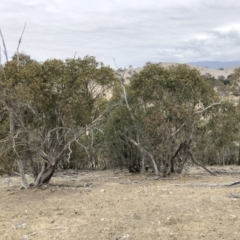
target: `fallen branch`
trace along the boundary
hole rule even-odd
[[[240,181],[238,181],[231,184],[225,186],[227,187],[234,186],[240,184]]]
[[[240,194],[230,194],[229,197],[232,198],[240,198]]]
[[[68,228],[69,227],[65,227],[57,226],[59,227],[51,228],[49,229],[51,230],[67,230]]]
[[[173,186],[180,187],[195,187],[193,188],[197,187],[201,187],[212,188],[216,188],[225,187],[225,185],[223,184],[213,184],[205,183],[201,183],[199,184],[176,184]]]

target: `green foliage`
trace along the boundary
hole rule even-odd
[[[197,70],[186,65],[180,65],[164,68],[157,64],[147,63],[141,72],[132,75],[129,85],[125,87],[127,98],[127,105],[121,82],[117,80],[117,74],[110,68],[96,61],[94,57],[61,60],[51,59],[41,63],[31,59],[29,55],[20,54],[18,63],[16,55],[4,65],[0,72],[0,122],[1,162],[4,167],[10,169],[15,166],[13,159],[18,158],[25,159],[35,170],[36,178],[43,168],[46,182],[52,175],[47,171],[58,164],[65,168],[85,168],[94,163],[102,167],[126,167],[130,170],[134,168],[139,169],[143,163],[147,166],[151,163],[150,159],[143,154],[133,142],[141,143],[141,147],[153,156],[158,168],[164,171],[163,166],[167,163],[175,161],[175,170],[181,172],[184,164],[188,159],[190,148],[194,150],[197,157],[204,163],[226,163],[230,159],[236,160],[239,138],[239,111],[237,107],[227,102],[220,104],[214,104],[220,101],[218,95],[213,88],[219,81],[223,86],[231,83],[231,87],[235,87],[235,92],[239,94],[239,68],[230,78],[217,80],[209,74],[202,76]],[[106,94],[112,95],[111,99],[106,98]]]
[[[134,130],[134,124],[128,110],[124,104],[113,110],[108,117],[105,126],[103,130],[108,151],[106,156],[109,160],[112,167],[125,167],[129,169],[133,168],[140,165],[140,155],[138,151],[134,145],[128,141],[128,138],[136,139],[136,133]]]
[[[218,164],[237,163],[238,148],[239,136],[239,122],[240,114],[237,106],[235,106],[231,103],[225,101],[212,112],[211,118],[205,120],[203,124],[199,124],[197,130],[196,144],[195,146],[199,156],[206,164]],[[232,162],[233,155],[236,161]]]
[[[55,59],[48,60],[42,63],[33,60],[27,55],[21,54],[18,63],[16,55],[11,61],[6,63],[0,73],[0,95],[4,110],[7,110],[7,114],[12,112],[14,117],[14,133],[10,133],[14,140],[14,150],[19,157],[21,152],[26,152],[30,150],[35,159],[43,159],[53,165],[57,164],[63,158],[69,158],[72,153],[70,145],[75,141],[84,141],[85,130],[94,123],[94,126],[104,118],[100,117],[109,107],[108,102],[105,98],[105,94],[115,83],[116,77],[112,69],[96,61],[94,57],[86,57],[82,59],[68,59],[64,61]],[[9,125],[9,119],[2,113],[1,118],[6,120],[4,124]],[[13,145],[9,137],[8,141],[3,140],[4,144]],[[2,139],[10,136],[8,132]],[[42,169],[37,169],[38,174]]]
[[[240,96],[240,67],[235,69],[233,74],[229,76],[229,77],[231,81],[231,88],[233,95],[238,96]]]
[[[115,112],[114,120],[108,121],[108,126],[112,134],[110,139],[108,139],[109,143],[117,142],[116,146],[122,146],[118,148],[111,147],[111,153],[116,153],[119,149],[123,149],[126,144],[130,150],[134,147],[129,143],[129,139],[134,139],[138,143],[138,136],[142,145],[149,152],[151,152],[159,168],[165,163],[173,159],[176,152],[181,145],[184,146],[194,140],[195,128],[201,120],[201,117],[206,117],[210,115],[212,110],[206,111],[204,108],[210,105],[215,101],[219,101],[217,95],[211,86],[205,81],[197,70],[184,65],[173,66],[166,69],[157,64],[148,63],[141,72],[133,75],[130,81],[130,85],[126,88],[127,92],[128,100],[135,121],[131,118],[127,107],[121,107],[121,112]],[[186,152],[188,148],[183,147],[181,150],[181,156],[187,156]],[[122,95],[118,94],[120,101]],[[142,156],[135,157],[136,160]],[[121,135],[124,139],[119,139]],[[128,159],[128,154],[126,160]]]

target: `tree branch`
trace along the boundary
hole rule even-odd
[[[8,57],[7,50],[5,42],[1,29],[0,28],[0,33],[3,45],[4,49],[4,54],[6,58],[7,63],[8,61]]]
[[[218,103],[214,103],[205,108],[202,109],[193,113],[193,115],[201,113],[213,107],[213,106],[220,105],[222,102],[222,98],[221,101]]]
[[[134,144],[134,145],[138,147],[141,152],[148,156],[151,160],[154,168],[155,174],[156,175],[158,176],[159,174],[158,168],[152,154],[147,151],[138,143],[132,139],[130,139],[128,140]]]
[[[193,155],[191,151],[189,151],[189,153],[193,162],[197,165],[201,167],[212,175],[216,176],[216,174],[212,172],[200,163],[198,162],[197,161]]]
[[[17,48],[17,67],[19,72],[19,67],[20,63],[19,58],[19,49],[22,39],[22,37],[24,33],[26,26],[26,22],[23,29],[23,30],[19,39],[18,45]]]

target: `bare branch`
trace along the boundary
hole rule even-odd
[[[222,102],[222,98],[221,101],[217,103],[214,103],[208,106],[207,107],[193,113],[193,115],[205,112],[206,111],[214,106],[220,105]]]
[[[0,67],[2,67],[1,52],[1,44],[0,47]]]
[[[124,83],[124,78],[125,70],[124,72],[120,79],[120,83],[122,88],[123,93],[123,97],[129,112],[132,119],[135,125],[136,123],[136,121],[131,109],[128,101],[126,89]],[[117,68],[118,68],[118,67],[114,58],[113,59],[115,64]],[[139,135],[137,131],[137,137],[139,143]]]
[[[75,51],[73,59],[77,58],[76,57],[77,51]]]
[[[80,146],[84,148],[85,151],[88,156],[89,159],[90,157],[90,155],[87,147],[86,147],[77,140],[76,139],[76,143],[80,145]]]
[[[19,49],[22,39],[22,37],[24,33],[26,26],[26,22],[24,26],[24,27],[19,40],[17,48],[17,66],[19,71],[19,64],[20,66],[19,57]]]
[[[67,162],[69,163],[70,162],[70,158],[72,153],[71,144],[69,142],[68,149],[69,151],[67,155],[68,155]]]
[[[158,177],[159,173],[158,168],[154,159],[153,155],[147,151],[138,143],[132,139],[130,139],[128,140],[134,144],[134,145],[138,147],[141,152],[148,156],[151,160],[155,171],[155,175],[157,175]]]
[[[5,43],[5,41],[1,30],[0,28],[0,33],[3,45],[4,49],[4,54],[6,58],[7,63],[8,62],[8,58],[7,49]]]
[[[178,128],[175,132],[171,134],[171,137],[178,133],[184,126],[186,122],[185,122],[179,127],[181,128]]]
[[[191,151],[189,151],[189,153],[193,162],[197,165],[201,167],[212,175],[216,176],[216,174],[211,171],[201,164],[202,163],[197,162],[197,161]]]
[[[91,133],[91,148],[93,148],[94,138],[94,134],[92,129],[90,129]]]

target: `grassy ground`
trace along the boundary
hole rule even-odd
[[[198,168],[193,168],[187,173],[167,179],[154,180],[152,175],[139,175],[120,172],[106,171],[78,172],[78,174],[72,172],[58,173],[52,180],[51,185],[27,190],[19,190],[20,177],[12,177],[12,186],[8,186],[5,176],[0,179],[0,239],[45,239],[115,239],[145,239],[173,239],[186,239],[193,240],[197,239],[226,240],[240,239],[240,199],[228,197],[232,194],[240,194],[239,184],[234,187],[222,187],[225,184],[240,180],[240,167],[230,166],[222,168],[216,166],[214,170],[220,172],[217,177],[212,176]]]

